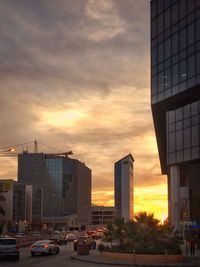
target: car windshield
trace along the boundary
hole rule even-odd
[[[0,239],[0,245],[16,245],[16,243],[17,243],[15,239]]]

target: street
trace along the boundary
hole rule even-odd
[[[94,267],[98,266],[105,267],[106,265],[93,264],[91,263],[84,262],[72,260],[71,257],[75,252],[73,250],[73,242],[64,246],[60,246],[60,253],[57,255],[45,255],[47,256],[38,255],[34,257],[30,256],[30,249],[28,248],[21,248],[20,251],[20,258],[19,262],[10,260],[0,260],[0,266],[5,267],[11,267],[9,266],[16,267],[46,267],[64,267],[68,266],[73,267],[88,267],[86,266]]]

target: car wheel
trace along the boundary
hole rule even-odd
[[[32,254],[30,255],[35,256],[35,253],[33,252],[30,253]]]
[[[60,250],[61,249],[57,248],[56,254],[59,254]]]

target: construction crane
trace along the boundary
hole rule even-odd
[[[28,144],[32,144],[34,145],[33,149],[33,153],[38,153],[38,143],[49,148],[50,149],[59,151],[55,148],[51,147],[50,146],[43,143],[39,142],[35,140],[35,141],[28,142],[20,144],[18,144],[7,147],[0,148],[0,157],[9,157],[18,156],[18,154],[28,154]],[[73,153],[72,151],[68,151],[68,152],[48,153],[49,154],[53,156],[61,156],[68,157],[69,155],[73,155]],[[22,152],[18,152],[17,149],[18,147],[22,147]],[[24,150],[24,146],[27,146],[26,150],[25,148]]]

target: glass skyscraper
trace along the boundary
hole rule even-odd
[[[180,228],[180,221],[197,221],[200,217],[200,196],[198,193],[200,186],[200,181],[198,173],[200,173],[200,0],[151,0],[151,104],[162,172],[168,176],[169,219],[176,228]]]
[[[70,215],[77,215],[78,223],[89,223],[91,219],[91,170],[83,163],[78,160],[63,156],[59,156],[54,154],[34,153],[18,154],[18,182],[37,186],[42,188],[43,192],[43,209],[42,213],[43,217],[60,217]]]

